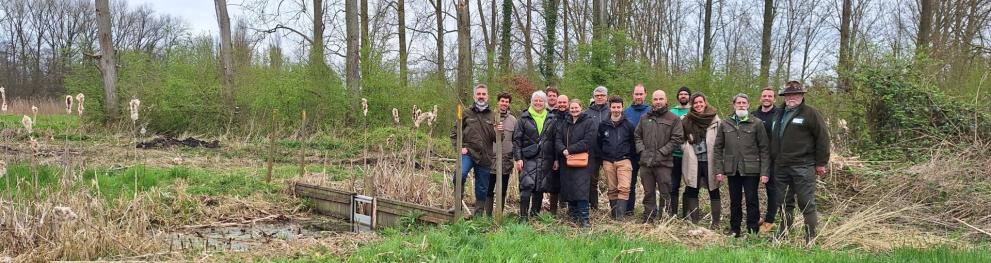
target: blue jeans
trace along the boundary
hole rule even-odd
[[[573,220],[586,219],[586,221],[589,217],[589,200],[579,200],[577,201],[568,201],[569,207],[569,213]]]
[[[489,186],[491,174],[491,168],[477,164],[469,155],[461,155],[461,168],[462,186],[466,183],[467,177],[470,170],[474,170],[475,174],[475,182],[474,187],[476,202],[486,200],[491,193],[493,189]],[[452,180],[456,185],[456,178],[452,178]]]

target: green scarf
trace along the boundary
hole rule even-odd
[[[542,133],[544,122],[547,116],[547,111],[545,108],[544,110],[540,112],[536,112],[533,107],[528,107],[528,111],[530,115],[534,120],[536,124],[538,133],[538,135]]]

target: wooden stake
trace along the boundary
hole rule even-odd
[[[463,193],[462,163],[463,136],[463,106],[459,102],[457,109],[456,140],[457,162],[456,160],[457,172],[455,176],[455,193],[453,205],[455,209],[455,214],[451,221],[456,222],[460,220],[463,214],[463,207],[461,204]]]
[[[276,132],[277,127],[276,122],[276,117],[277,109],[272,109],[272,119],[271,128],[269,136],[269,149],[268,154],[267,167],[266,182],[270,184],[273,176],[274,156],[275,143],[274,140]]]
[[[306,141],[302,138],[305,136],[306,120],[306,112],[307,111],[303,110],[301,116],[302,116],[301,121],[302,119],[301,127],[299,135],[300,136],[299,141],[300,141],[299,160],[300,167],[299,168],[299,177],[302,178],[305,174],[305,145]]]
[[[504,194],[502,190],[503,184],[503,152],[502,137],[503,131],[496,131],[496,146],[495,144],[496,152],[496,184],[495,189],[496,193],[494,197],[497,200],[492,200],[494,203],[494,210],[493,214],[496,224],[500,226],[503,210],[502,208],[503,202],[502,198]],[[494,117],[496,125],[501,124],[501,117],[499,112],[495,112]]]

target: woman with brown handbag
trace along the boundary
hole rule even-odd
[[[583,228],[591,227],[589,220],[589,189],[591,181],[591,177],[595,172],[595,166],[589,164],[590,158],[589,154],[593,152],[594,142],[597,138],[596,127],[593,122],[582,110],[582,101],[575,99],[569,103],[569,115],[560,122],[561,127],[560,134],[555,139],[556,150],[565,156],[566,164],[561,167],[561,186],[560,193],[561,199],[569,202],[569,211],[571,218]]]

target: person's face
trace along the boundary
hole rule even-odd
[[[623,111],[623,104],[621,103],[610,103],[609,108],[610,112],[613,117],[618,117],[622,115]]]
[[[548,100],[547,101],[547,105],[551,108],[555,107],[555,106],[557,103],[558,94],[553,92],[551,92],[547,93],[547,95]]]
[[[687,105],[689,104],[690,94],[689,92],[685,91],[682,91],[678,92],[678,100],[679,102],[682,106]]]
[[[532,99],[531,105],[534,109],[534,110],[539,112],[544,110],[545,108],[545,102],[543,98],[539,97]]]
[[[570,99],[566,96],[562,95],[557,98],[557,109],[560,111],[568,111],[569,109],[569,105],[568,100]]]
[[[748,110],[749,108],[749,101],[746,99],[742,98],[738,98],[734,101],[733,105],[735,110]]]
[[[667,103],[666,94],[665,94],[661,91],[655,91],[652,95],[652,105],[655,109],[659,108],[663,108],[667,107]]]
[[[796,107],[801,104],[804,98],[804,94],[800,93],[798,94],[787,94],[783,97],[785,97],[785,103],[787,107],[791,107],[792,108]]]
[[[763,90],[761,94],[760,100],[761,106],[766,107],[771,107],[774,103],[776,99],[776,98],[775,94],[773,90]]]
[[[511,102],[509,99],[505,98],[500,98],[498,102],[499,110],[502,112],[504,112],[508,110]]]
[[[692,108],[694,112],[700,113],[704,112],[704,111],[707,106],[707,102],[706,102],[704,97],[699,96],[695,98],[692,102]]]
[[[640,104],[644,104],[645,100],[645,90],[643,86],[637,86],[634,88],[633,95],[633,104],[640,105]]]
[[[487,102],[488,96],[487,89],[485,88],[477,88],[479,89],[475,89],[475,99],[476,101],[484,103]]]
[[[578,103],[570,103],[569,110],[570,115],[573,117],[577,117],[581,114],[582,110],[582,108],[580,104]]]
[[[600,105],[605,103],[607,98],[607,94],[603,93],[597,93],[599,92],[595,93],[594,93],[593,97],[594,101],[595,104]]]

